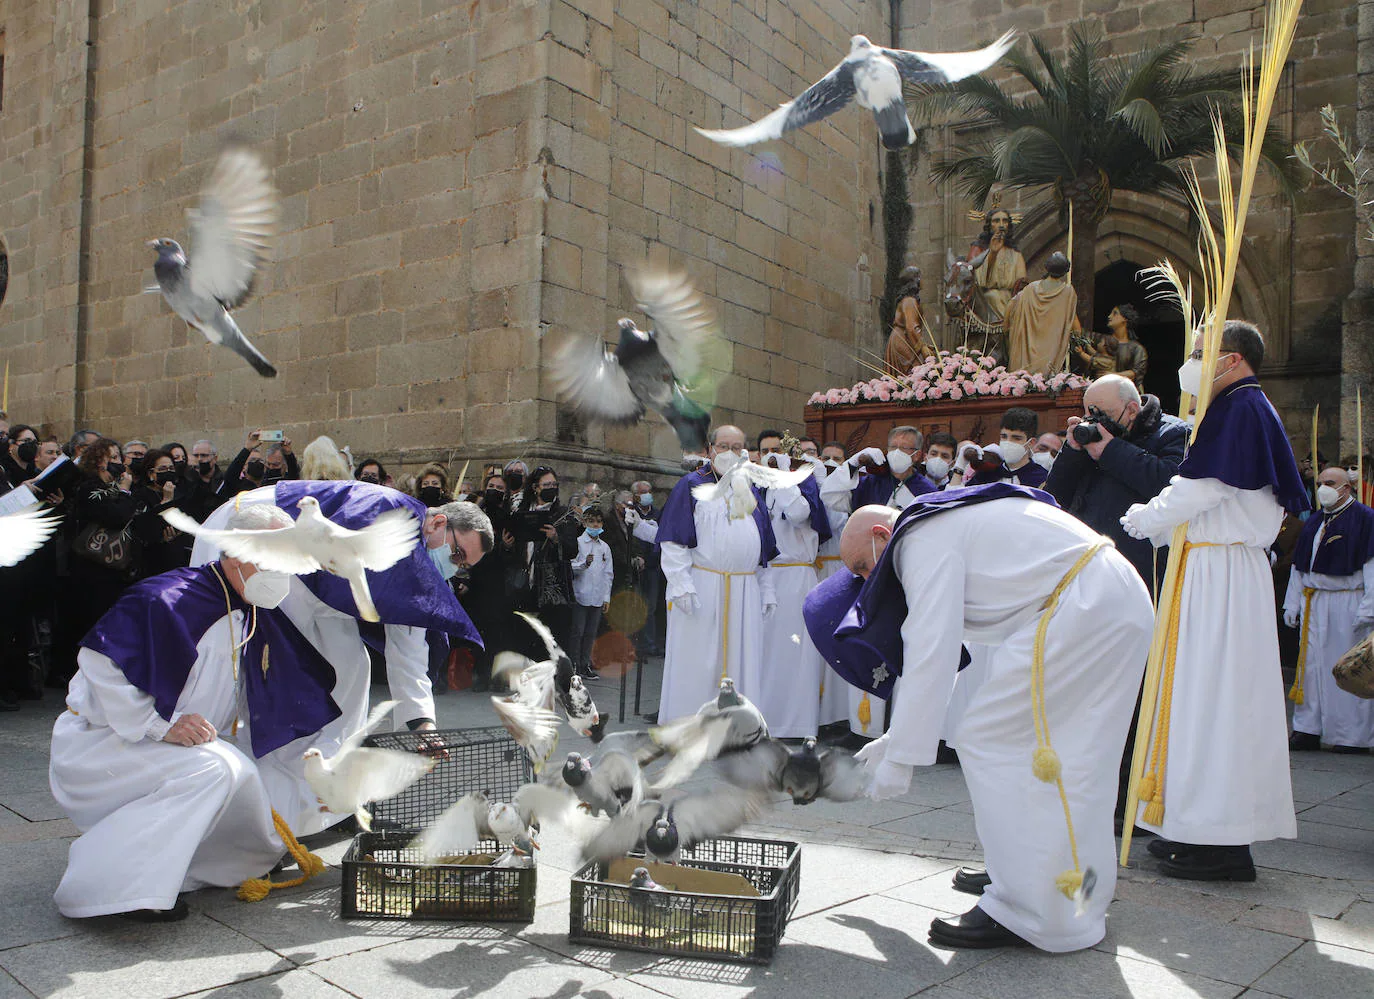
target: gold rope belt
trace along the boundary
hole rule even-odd
[[[808,561],[806,562],[772,563],[770,563],[769,568],[807,567],[815,569],[815,561]]]
[[[1296,705],[1303,705],[1305,701],[1305,673],[1309,636],[1309,621],[1313,596],[1318,593],[1361,592],[1363,587],[1336,589],[1321,589],[1313,587],[1304,587],[1302,591],[1304,600],[1303,607],[1299,649],[1295,671],[1295,678],[1287,696]]]
[[[1156,723],[1150,761],[1139,787],[1139,801],[1146,803],[1143,818],[1147,823],[1161,825],[1164,815],[1164,776],[1166,772],[1173,692],[1182,607],[1181,595],[1190,552],[1195,548],[1230,547],[1244,544],[1243,542],[1223,543],[1196,542],[1184,541],[1175,581],[1166,636],[1166,651],[1159,706],[1159,717]]]
[[[723,611],[722,615],[721,634],[722,668],[721,679],[725,679],[728,673],[728,640],[732,576],[754,576],[756,571],[740,572],[730,572],[712,569],[694,564],[692,568],[722,576],[724,580]]]
[[[1057,609],[1060,597],[1085,566],[1104,548],[1111,546],[1111,541],[1103,539],[1087,548],[1059,581],[1043,604],[1033,643],[1030,681],[1033,721],[1035,726],[1037,745],[1032,757],[1032,772],[1041,782],[1055,782],[1063,810],[1073,863],[1073,869],[1061,873],[1055,878],[1056,885],[1065,896],[1072,899],[1082,885],[1083,873],[1080,865],[1071,813],[1063,780],[1061,761],[1051,745],[1045,694],[1045,643],[1048,626]]]

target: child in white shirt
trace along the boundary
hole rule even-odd
[[[597,635],[602,615],[608,608],[612,590],[613,574],[612,553],[607,543],[602,540],[603,518],[599,509],[592,507],[583,512],[582,519],[585,530],[577,539],[577,554],[571,561],[573,577],[574,603],[571,608],[570,645],[567,651],[578,673],[585,677],[594,678],[598,675],[592,667],[592,648]]]

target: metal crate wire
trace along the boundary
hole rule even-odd
[[[428,919],[529,922],[534,919],[537,879],[536,868],[497,868],[489,865],[423,864],[419,852],[410,847],[414,835],[408,832],[359,833],[343,858],[342,911],[343,918]],[[471,852],[496,855],[502,851],[494,840],[484,840]]]
[[[799,845],[792,842],[733,837],[705,841],[681,852],[682,866],[738,874],[749,880],[761,892],[758,898],[677,891],[645,892],[605,881],[610,864],[594,860],[576,873],[570,887],[570,939],[575,942],[678,956],[761,963],[770,963],[796,904],[800,885]]]
[[[503,727],[383,733],[366,738],[364,745],[413,753],[440,741],[448,755],[433,770],[399,795],[370,805],[374,831],[357,835],[344,857],[341,908],[343,918],[427,919],[465,919],[487,921],[532,921],[534,914],[537,877],[535,868],[494,868],[489,865],[423,864],[420,854],[409,846],[415,836],[464,794],[480,790],[495,800],[510,801],[519,787],[534,780],[533,763]],[[472,853],[500,854],[498,843],[485,839]]]
[[[399,795],[370,805],[374,830],[396,829],[414,831],[424,828],[461,796],[474,791],[482,791],[496,801],[510,801],[519,787],[535,779],[533,765],[528,756],[501,726],[496,727],[419,732],[404,731],[376,734],[366,739],[363,745],[415,753],[439,739],[448,755],[429,773]]]

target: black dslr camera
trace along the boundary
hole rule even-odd
[[[1076,424],[1072,430],[1073,437],[1079,445],[1085,445],[1102,440],[1102,433],[1097,420],[1089,419]]]

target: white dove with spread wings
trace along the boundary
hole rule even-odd
[[[39,507],[33,507],[0,517],[0,567],[8,567],[16,565],[42,546],[57,528],[60,518],[54,511]]]
[[[724,498],[727,502],[729,519],[742,519],[751,515],[757,506],[757,500],[751,486],[767,489],[780,489],[798,486],[813,475],[810,465],[794,470],[782,471],[754,463],[746,458],[741,457],[724,472],[716,483],[703,483],[692,488],[692,496],[699,502]]]

